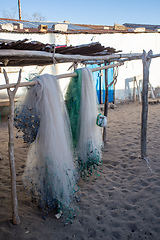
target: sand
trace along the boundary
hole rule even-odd
[[[11,221],[10,173],[8,155],[8,130],[6,121],[2,121],[0,125],[0,209],[0,240],[39,240],[64,240],[66,239],[71,240],[101,239],[110,240],[114,239],[129,240],[146,239],[155,240],[160,240],[160,149],[159,145],[160,127],[160,104],[149,105],[148,128],[148,144],[147,149],[149,165],[145,159],[140,159],[141,106],[137,101],[136,103],[130,102],[131,103],[118,104],[115,109],[109,109],[108,115],[107,136],[108,141],[103,153],[103,168],[98,178],[87,181],[80,180],[79,184],[82,194],[80,200],[77,204],[79,208],[79,213],[75,218],[73,223],[64,226],[63,217],[59,219],[54,218],[55,212],[50,212],[45,221],[42,217],[42,212],[26,193],[23,188],[22,179],[22,174],[24,169],[28,146],[24,144],[22,139],[15,139],[15,156],[17,176],[17,187],[19,210],[19,214],[21,221],[20,225],[14,226]]]

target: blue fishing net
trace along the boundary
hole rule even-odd
[[[40,123],[40,116],[37,114],[36,109],[32,108],[28,108],[28,107],[24,105],[20,105],[15,109],[14,120],[14,124],[16,128],[20,131],[22,131],[23,135],[22,137],[25,143],[32,143],[36,138]],[[22,135],[18,134],[20,132],[17,132],[16,138],[21,138],[21,136]]]

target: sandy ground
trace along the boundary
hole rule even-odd
[[[82,194],[80,200],[77,204],[80,210],[73,223],[66,226],[63,223],[63,218],[56,219],[52,211],[44,221],[41,211],[26,193],[23,187],[22,178],[28,146],[20,139],[15,139],[15,156],[17,176],[17,187],[19,210],[19,214],[21,221],[20,225],[14,226],[11,221],[10,173],[8,155],[8,133],[7,122],[2,121],[0,125],[0,225],[0,240],[38,240],[58,240],[73,239],[80,240],[93,239],[98,240],[102,239],[107,240],[117,239],[126,240],[136,240],[141,239],[160,240],[160,147],[159,143],[160,135],[160,104],[149,105],[148,128],[148,143],[147,152],[150,165],[148,165],[146,160],[140,159],[140,140],[141,118],[141,105],[137,102],[117,105],[115,109],[109,109],[108,117],[107,136],[108,141],[103,153],[103,169],[97,179],[91,179],[87,182],[80,180],[79,184]]]

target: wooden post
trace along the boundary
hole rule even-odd
[[[113,72],[113,105],[115,102],[115,87],[117,82],[118,72],[118,66],[116,67],[114,67]]]
[[[147,126],[148,108],[148,93],[149,75],[149,69],[151,61],[151,58],[149,57],[152,53],[152,50],[149,51],[147,55],[143,49],[142,63],[143,61],[143,81],[142,98],[142,114],[141,131],[141,157],[143,158],[147,157]]]
[[[115,87],[116,83],[114,80],[113,87],[113,105],[115,102],[115,89],[116,91]]]
[[[140,104],[141,102],[141,96],[140,87],[139,87],[137,79],[136,80],[137,89],[139,100]]]
[[[21,7],[20,0],[18,0],[18,4],[19,14],[19,20],[21,20]]]
[[[150,83],[150,88],[152,99],[155,99],[155,97],[152,85]]]
[[[100,105],[102,102],[102,77],[103,75],[102,70],[100,70],[99,75],[100,78],[98,79],[100,80],[99,84],[100,98]]]
[[[104,114],[107,118],[108,110],[108,69],[105,69],[105,89],[106,87],[105,94],[105,99],[104,110]],[[108,126],[104,127],[103,132],[103,138],[104,146],[106,144],[107,140],[107,127]],[[107,65],[106,62],[105,65]]]
[[[135,103],[136,99],[136,85],[135,87],[136,83],[136,76],[134,76],[133,83],[133,100]]]
[[[11,190],[12,208],[12,218],[13,224],[17,225],[20,223],[20,219],[18,215],[18,204],[16,188],[16,173],[15,169],[14,150],[14,136],[13,132],[14,116],[14,98],[20,83],[21,79],[21,71],[20,69],[19,76],[16,86],[12,92],[9,88],[7,90],[10,102],[10,114],[8,122],[9,136],[9,141],[8,145],[9,153],[10,169],[11,175]],[[5,70],[4,68],[3,72],[5,77],[6,84],[9,84],[9,79]]]

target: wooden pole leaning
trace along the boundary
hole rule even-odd
[[[149,76],[149,69],[151,61],[150,55],[154,54],[153,53],[151,49],[148,53],[148,54],[143,50],[142,60],[143,64],[143,81],[142,98],[142,110],[141,127],[141,158],[143,158],[147,157],[147,127],[148,109],[148,94]]]
[[[14,116],[14,101],[15,95],[18,89],[21,79],[21,71],[20,69],[18,80],[13,91],[10,90],[10,88],[7,88],[10,104],[10,113],[8,121],[9,137],[8,150],[9,148],[9,160],[10,164],[11,180],[11,190],[12,208],[12,218],[13,224],[17,225],[20,223],[20,219],[18,215],[18,204],[16,186],[16,173],[15,169],[14,150],[14,136],[13,132]],[[3,71],[6,83],[7,84],[9,84],[9,79],[5,70],[5,68]]]
[[[104,116],[106,116],[107,118],[108,112],[108,69],[105,69],[105,89],[106,89],[105,93],[105,97],[104,112]],[[107,142],[107,127],[108,126],[104,127],[103,132],[103,140],[105,146]],[[107,63],[104,64],[107,65]]]

